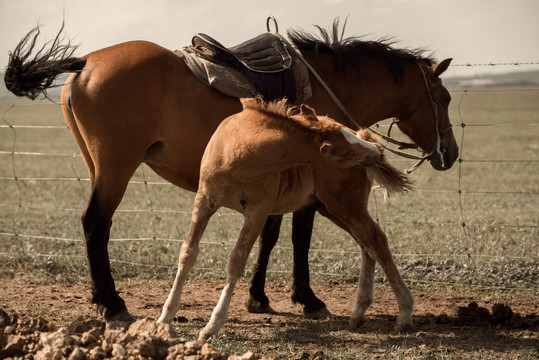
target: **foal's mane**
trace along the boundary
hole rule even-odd
[[[392,74],[398,82],[402,79],[402,75],[404,66],[413,63],[421,62],[431,66],[436,62],[433,57],[423,56],[427,50],[422,48],[410,49],[392,47],[397,42],[392,38],[387,37],[374,41],[366,41],[361,39],[364,37],[350,37],[344,38],[344,33],[346,26],[346,20],[341,29],[339,18],[335,18],[332,26],[329,31],[319,26],[315,25],[319,32],[319,36],[307,32],[302,30],[288,30],[288,36],[294,45],[302,52],[314,55],[323,54],[330,55],[334,60],[338,71],[345,72],[348,66],[354,66],[359,68],[362,62],[361,60],[366,58],[378,60],[385,62]]]
[[[306,131],[315,136],[319,135],[324,128],[323,124],[317,121],[310,121],[301,116],[299,107],[288,103],[286,98],[279,100],[269,102],[256,98],[242,98],[240,100],[244,109],[250,109],[270,116],[265,117],[266,125],[270,127],[282,128],[287,125],[293,128],[304,132]]]

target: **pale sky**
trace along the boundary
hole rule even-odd
[[[65,17],[65,34],[80,46],[75,55],[83,55],[91,51],[121,42],[132,40],[149,40],[171,49],[177,49],[190,43],[191,37],[198,32],[208,33],[226,46],[232,46],[266,31],[266,18],[271,15],[277,18],[281,34],[289,28],[299,28],[315,32],[314,24],[328,28],[335,17],[348,18],[346,36],[366,35],[366,39],[373,40],[390,35],[400,41],[396,46],[409,47],[428,47],[439,61],[452,56],[453,64],[523,62],[539,62],[539,0],[285,0],[258,1],[254,0],[6,0],[0,0],[0,68],[7,66],[8,53],[28,31],[39,23],[42,27],[43,39],[52,40]],[[513,66],[496,67],[450,68],[448,75],[510,71],[520,69]],[[521,66],[520,70],[539,70],[539,65]]]

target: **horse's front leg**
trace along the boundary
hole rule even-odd
[[[270,255],[278,239],[283,216],[281,214],[268,217],[259,239],[259,251],[258,255],[249,284],[249,298],[245,304],[248,311],[252,313],[274,313],[274,311],[269,304],[269,299],[266,295],[264,290],[265,286],[266,274]]]
[[[211,318],[207,325],[199,334],[199,339],[203,340],[218,333],[228,318],[228,311],[231,299],[236,283],[243,273],[248,257],[253,245],[261,231],[267,218],[269,211],[263,211],[259,208],[257,211],[253,210],[246,212],[245,219],[237,242],[229,257],[227,265],[227,280],[219,301],[212,313]]]
[[[305,317],[312,319],[322,319],[332,317],[332,315],[327,309],[325,303],[316,296],[310,286],[310,279],[308,258],[316,208],[305,208],[293,213],[293,218],[292,238],[294,259],[293,264],[293,277],[292,294],[291,298],[294,303],[299,303],[305,306],[303,310]]]

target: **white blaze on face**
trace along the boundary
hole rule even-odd
[[[360,138],[355,134],[351,131],[344,127],[341,127],[340,130],[341,132],[344,136],[347,141],[351,144],[358,144],[365,148],[366,148],[380,155],[380,151],[379,150],[376,146],[371,143]]]

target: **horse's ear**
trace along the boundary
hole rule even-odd
[[[330,156],[332,151],[333,147],[332,145],[326,142],[324,142],[320,148],[320,151],[323,155]]]
[[[314,110],[310,107],[304,104],[301,104],[300,107],[300,115],[301,115],[312,121],[318,121],[318,119]]]
[[[452,60],[452,58],[449,58],[444,60],[434,67],[434,73],[435,77],[439,77],[442,73],[446,71],[450,64]]]

